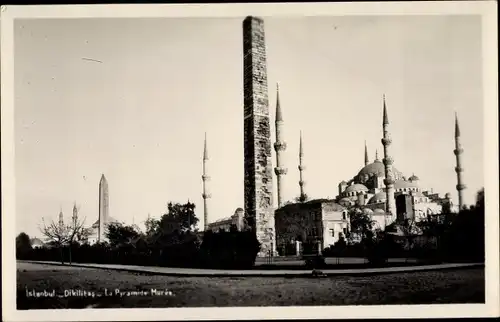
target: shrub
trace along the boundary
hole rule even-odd
[[[205,232],[199,254],[200,266],[208,268],[232,268],[241,269],[253,267],[257,254],[260,249],[260,244],[253,233],[248,231],[242,232],[220,232],[216,233],[210,232]]]

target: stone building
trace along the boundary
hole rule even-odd
[[[277,251],[281,255],[294,255],[321,252],[324,248],[334,245],[342,236],[346,236],[349,229],[349,221],[347,209],[333,200],[323,199],[318,199],[300,203],[294,203],[288,204],[276,210],[275,215]]]
[[[208,224],[207,229],[214,232],[218,232],[222,230],[225,231],[230,231],[231,227],[235,227],[237,231],[243,231],[245,228],[245,221],[244,210],[241,208],[237,208],[234,214],[230,217],[220,219]]]

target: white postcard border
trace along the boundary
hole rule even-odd
[[[237,4],[122,5],[22,6],[1,6],[1,26],[1,129],[2,201],[2,284],[3,318],[7,321],[26,321],[123,320],[143,320],[266,319],[304,319],[416,317],[478,317],[499,315],[499,225],[498,148],[498,75],[498,60],[496,1],[472,1],[436,2],[410,2],[388,3],[381,2],[349,3]],[[248,15],[270,16],[365,15],[456,15],[475,14],[482,15],[484,103],[484,165],[486,212],[491,215],[486,218],[486,264],[485,268],[486,284],[485,292],[486,304],[440,305],[345,306],[313,307],[283,307],[177,308],[155,309],[94,309],[74,310],[40,310],[16,311],[16,296],[15,223],[14,130],[13,126],[14,104],[14,56],[13,21],[18,18],[79,18],[174,17],[244,17]]]

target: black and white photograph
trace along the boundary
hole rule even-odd
[[[149,309],[162,319],[239,318],[289,318],[342,317],[498,316],[498,132],[496,3],[489,1],[436,3],[329,3],[40,6],[1,6],[2,89],[2,290],[6,321],[37,321],[82,319],[107,320],[150,319]]]

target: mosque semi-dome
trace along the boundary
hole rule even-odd
[[[361,184],[357,183],[359,184],[353,184],[349,186],[345,189],[345,193],[356,192],[363,191],[367,191],[369,190],[365,185]]]
[[[383,202],[387,201],[386,200],[386,193],[384,192],[380,192],[376,194],[371,198],[370,199],[368,203],[371,204]]]
[[[363,211],[364,214],[369,216],[373,215],[374,211],[372,209],[368,208],[364,208]]]
[[[384,210],[382,209],[376,209],[373,211],[373,215],[384,215],[386,214]]]

